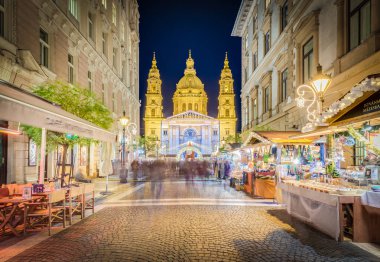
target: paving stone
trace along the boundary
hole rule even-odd
[[[211,205],[164,205],[160,206],[120,206],[106,207],[95,215],[89,217],[12,258],[11,261],[303,261],[380,261],[378,258],[348,242],[338,243],[334,240],[289,216],[284,209],[273,207],[243,206]],[[194,196],[226,199],[226,194],[223,185],[210,185],[210,192],[200,192],[208,189],[208,184],[199,187],[195,186],[187,193],[177,193],[182,197],[194,198]],[[135,195],[129,196],[125,200],[156,197],[156,192],[151,192],[148,187],[143,190],[143,194],[137,191]],[[160,196],[164,198],[171,197],[178,188],[178,184],[168,184],[163,185],[165,192]],[[242,195],[240,199],[246,199]]]

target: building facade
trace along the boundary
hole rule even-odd
[[[30,93],[32,87],[47,80],[60,80],[68,83],[77,84],[94,92],[97,96],[112,113],[114,124],[111,131],[121,136],[121,128],[117,120],[125,113],[139,127],[139,81],[138,77],[139,59],[139,14],[137,0],[88,0],[84,1],[72,0],[40,0],[26,1],[8,0],[0,2],[0,27],[0,79]],[[15,136],[2,136],[3,152],[7,152],[5,172],[3,182],[19,182],[36,181],[37,165],[29,165],[28,158],[29,138],[23,135]],[[102,167],[104,161],[104,143],[92,145],[88,148],[75,147],[72,152],[75,165],[75,171],[91,177],[98,175],[107,175]],[[48,154],[47,163],[47,177],[54,177],[57,152]],[[114,141],[107,160],[119,157],[119,141]],[[3,121],[3,127],[17,129],[19,122]]]
[[[227,55],[224,62],[224,66],[219,83],[220,87],[219,97],[218,118],[208,117],[207,108],[208,97],[201,80],[197,77],[193,59],[190,50],[183,77],[178,81],[173,97],[173,115],[165,119],[163,115],[163,101],[161,91],[161,81],[157,66],[157,62],[154,55],[151,68],[148,75],[148,87],[146,96],[145,119],[145,136],[155,137],[160,145],[160,154],[180,159],[184,159],[188,157],[197,158],[209,157],[212,152],[216,151],[221,141],[229,136],[235,136],[236,130],[236,119],[232,73],[229,67]]]
[[[380,66],[378,62],[380,55],[379,35],[380,31],[380,2],[375,0],[340,0],[334,1],[324,0],[302,1],[288,0],[243,0],[236,19],[232,35],[242,37],[242,87],[241,91],[242,107],[242,120],[243,140],[248,137],[249,131],[262,130],[291,131],[299,130],[307,124],[307,114],[296,106],[296,89],[301,85],[309,82],[316,73],[317,66],[322,65],[323,73],[332,75],[331,84],[324,96],[323,109],[327,108],[334,102],[339,99],[361,81],[371,75],[380,73]]]

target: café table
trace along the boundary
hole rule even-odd
[[[18,233],[16,229],[17,225],[12,225],[12,222],[16,215],[17,214],[23,213],[23,207],[21,204],[29,202],[34,202],[42,197],[38,196],[34,196],[33,195],[31,199],[26,199],[21,196],[15,196],[13,197],[6,197],[0,198],[0,206],[4,206],[0,209],[2,209],[0,213],[0,230],[5,231],[6,227],[8,227],[15,236],[20,236],[19,231]]]

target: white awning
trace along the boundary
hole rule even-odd
[[[58,132],[75,134],[82,137],[92,138],[100,141],[113,142],[116,140],[116,135],[74,115],[65,111],[58,106],[50,102],[14,86],[6,82],[0,80],[0,119],[8,121],[20,122],[20,123]]]

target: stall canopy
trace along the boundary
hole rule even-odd
[[[14,86],[6,82],[0,80],[0,119],[3,120],[17,122],[62,133],[70,133],[85,137],[107,142],[114,142],[116,138],[115,134],[99,127],[91,123],[61,109],[59,106],[21,89]]]
[[[306,138],[295,138],[293,137],[301,134],[301,132],[295,131],[255,131],[257,132],[251,131],[249,135],[245,141],[244,146],[268,144],[309,144],[314,143],[312,142],[319,137],[314,136]]]

